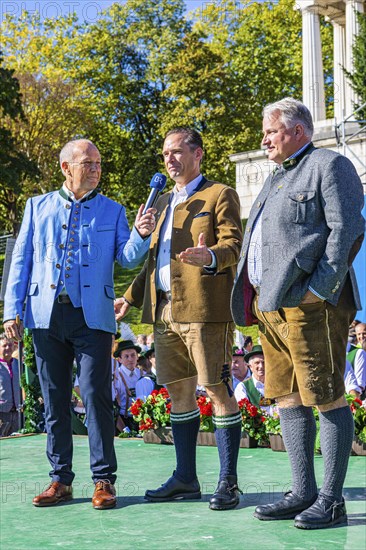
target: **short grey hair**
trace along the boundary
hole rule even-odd
[[[276,115],[276,111],[280,111],[280,118],[286,128],[293,126],[300,123],[304,128],[305,135],[311,139],[314,131],[312,116],[309,110],[302,102],[290,97],[287,97],[279,101],[266,105],[263,110],[263,117],[271,118]]]
[[[95,146],[93,142],[87,139],[75,139],[77,140],[72,140],[67,143],[66,144],[62,149],[59,156],[60,163],[61,169],[62,167],[62,162],[72,162],[74,158],[74,154],[75,150],[79,144],[83,143],[87,143],[92,145]]]

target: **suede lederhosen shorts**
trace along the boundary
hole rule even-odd
[[[177,323],[172,319],[171,310],[171,302],[162,299],[158,306],[154,328],[155,355],[156,359],[157,380],[159,384],[163,385],[198,376],[198,384],[207,386],[220,384],[224,364],[231,366],[231,359],[233,340],[234,322],[214,323]]]
[[[336,307],[325,301],[320,301],[295,307],[285,307],[275,311],[263,312],[258,309],[258,295],[254,298],[253,311],[259,322],[260,337],[265,359],[265,396],[276,399],[299,391],[303,405],[312,406],[330,403],[341,397],[345,393],[344,378],[348,330],[356,312],[351,283],[348,277]]]

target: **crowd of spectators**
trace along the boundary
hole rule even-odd
[[[138,427],[129,410],[134,400],[139,399],[145,401],[154,389],[159,389],[156,378],[154,339],[153,334],[140,334],[135,336],[128,324],[121,322],[120,331],[113,340],[111,364],[112,374],[112,394],[115,405],[116,433],[134,434],[138,433]],[[258,406],[268,414],[273,415],[276,411],[275,404],[264,398],[265,370],[265,360],[261,346],[253,343],[252,338],[239,333],[236,337],[232,355],[231,369],[233,390],[237,401],[247,398],[253,405]],[[18,431],[19,425],[19,407],[20,399],[19,376],[16,344],[4,334],[0,334],[0,438]],[[366,324],[356,319],[350,327],[346,360],[345,379],[346,393],[365,400],[366,374]],[[87,420],[80,390],[78,377],[75,371],[72,401],[73,412],[87,428]],[[197,395],[205,395],[205,387],[197,387]]]

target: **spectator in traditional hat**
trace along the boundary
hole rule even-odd
[[[118,404],[120,410],[120,414],[116,426],[119,433],[125,428],[132,430],[138,431],[138,425],[135,423],[129,410],[136,395],[136,384],[140,377],[140,371],[137,367],[138,353],[141,353],[141,348],[135,344],[131,340],[119,341],[116,351],[112,354],[116,357],[120,365],[116,373],[114,382],[115,398]]]
[[[251,376],[251,372],[244,358],[245,354],[246,353],[244,349],[234,347],[232,357],[232,364],[231,368],[233,389],[235,390],[238,384],[242,382]]]
[[[238,402],[245,398],[249,399],[250,402],[257,407],[261,406],[261,409],[265,411],[270,415],[274,414],[272,406],[262,404],[264,397],[265,367],[265,362],[262,348],[259,344],[255,346],[253,346],[252,351],[248,353],[244,356],[244,360],[247,362],[252,373],[251,377],[239,383],[235,390],[235,397]]]

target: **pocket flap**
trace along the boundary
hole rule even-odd
[[[106,285],[104,287],[105,293],[107,297],[114,300],[115,299],[115,295],[114,288],[110,286]]]
[[[31,283],[29,287],[28,294],[30,296],[34,296],[34,295],[38,294],[38,283]]]
[[[296,202],[306,202],[314,197],[316,193],[315,191],[296,191],[298,192],[293,192],[288,195],[290,199]]]
[[[115,225],[105,224],[103,225],[99,225],[97,228],[97,230],[98,232],[103,231],[111,231],[115,230]]]
[[[295,260],[299,268],[306,272],[310,274],[314,271],[318,261],[308,258],[295,257]]]

